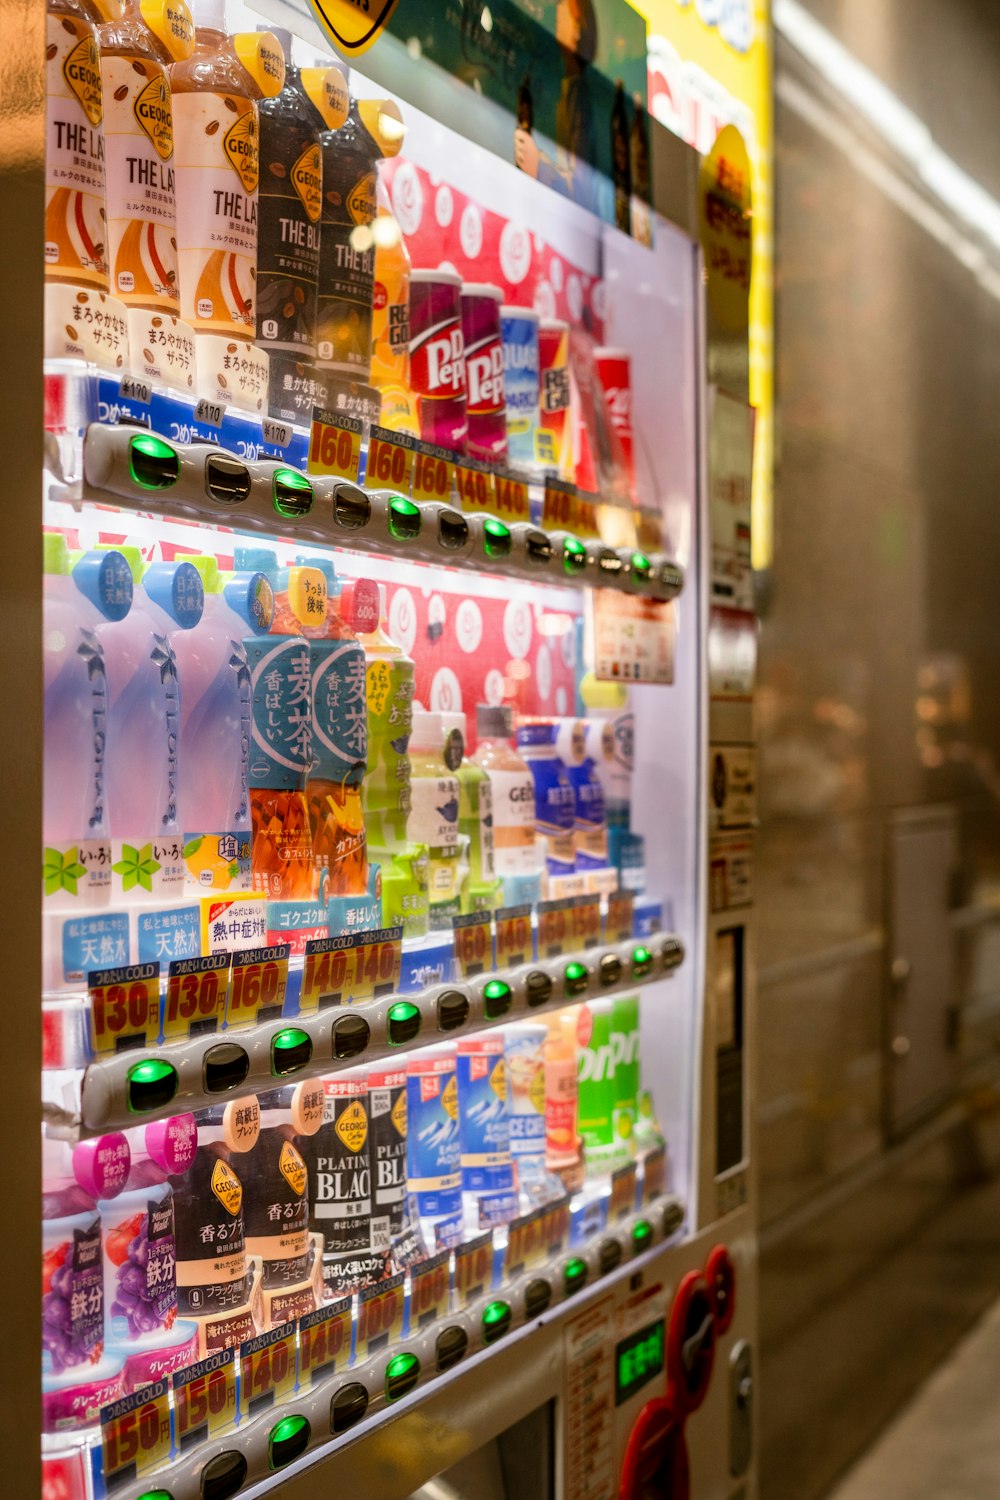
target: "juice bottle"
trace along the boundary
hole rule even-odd
[[[546,1018],[548,1030],[544,1056],[545,1076],[545,1104],[546,1164],[549,1169],[559,1176],[568,1190],[573,1191],[582,1184],[583,1176],[578,1127],[577,1022],[573,1010],[566,1010]]]
[[[462,749],[460,738],[446,737],[442,715],[414,708],[410,741],[411,781],[411,808],[408,827],[411,840],[426,847],[428,854],[428,890],[431,928],[447,928],[460,909],[461,850],[458,827],[459,807],[459,786],[456,773],[461,763]]]
[[[105,214],[105,171],[104,108],[97,28],[104,16],[93,0],[49,0],[46,21],[46,147],[45,280],[108,291],[108,232]]]
[[[314,1274],[315,1247],[309,1233],[308,1169],[301,1148],[303,1139],[314,1135],[322,1123],[324,1095],[320,1081],[271,1091],[260,1095],[261,1125],[259,1140],[247,1158],[242,1174],[246,1190],[245,1225],[247,1253],[260,1258],[262,1269],[263,1322],[266,1330],[315,1310],[318,1300]]]
[[[43,1135],[42,1256],[42,1376],[60,1378],[64,1373],[100,1362],[105,1336],[101,1221],[97,1202],[100,1192],[122,1191],[128,1172],[128,1144],[115,1181],[102,1188],[69,1142]]]
[[[270,582],[263,572],[236,573],[224,582],[213,556],[190,559],[201,575],[205,591],[205,608],[199,627],[177,639],[175,646],[179,673],[184,685],[181,709],[180,803],[183,820],[186,885],[201,891],[250,890],[251,827],[248,777],[252,726],[251,678],[244,641],[248,632],[268,632],[275,605]]]
[[[575,817],[575,794],[566,769],[557,749],[559,722],[553,719],[525,719],[517,727],[517,746],[533,777],[535,793],[535,829],[544,851],[546,875],[549,881],[575,872],[576,862],[574,839]]]
[[[486,771],[490,781],[493,827],[494,871],[502,883],[504,904],[513,905],[537,901],[541,893],[540,863],[543,856],[537,842],[535,826],[535,781],[528,763],[511,747],[514,731],[512,710],[505,706],[478,705],[476,712],[477,748],[472,760]]]
[[[441,715],[447,738],[462,740],[463,754],[456,773],[459,785],[459,837],[462,844],[462,860],[464,867],[461,885],[462,912],[493,909],[499,902],[501,888],[496,878],[494,852],[494,819],[491,782],[487,773],[477,761],[464,756],[466,717],[463,713],[446,713]]]
[[[406,432],[419,436],[419,424],[409,382],[409,292],[411,261],[400,226],[393,214],[387,189],[379,178],[376,195],[376,215],[372,228],[375,246],[372,329],[371,384],[382,393],[381,425],[392,430]]]

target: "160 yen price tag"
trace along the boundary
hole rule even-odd
[[[89,972],[88,977],[91,1046],[96,1054],[120,1051],[135,1046],[149,1045],[158,1039],[160,1020],[159,962]]]
[[[393,432],[381,427],[373,426],[370,433],[364,484],[369,487],[391,488],[405,495],[410,495],[413,475],[416,440],[411,434]]]
[[[194,958],[173,960],[169,965],[162,1035],[168,1040],[217,1030],[225,1016],[229,990],[230,953],[222,952]]]
[[[411,495],[414,500],[447,502],[451,499],[453,455],[447,449],[417,442],[415,450]]]
[[[276,945],[238,952],[233,955],[231,979],[226,1015],[228,1027],[247,1025],[261,1020],[278,1018],[283,1010],[287,985],[289,944]]]
[[[300,1004],[301,1013],[311,1013],[328,1005],[357,1003],[389,993],[398,986],[401,968],[402,927],[398,926],[332,938],[307,941]]]
[[[358,482],[362,428],[360,419],[316,408],[311,425],[307,470],[311,474],[329,475]]]
[[[167,1380],[153,1383],[100,1409],[104,1477],[107,1488],[153,1469],[168,1458],[171,1446],[171,1423]]]
[[[489,912],[474,912],[453,918],[453,947],[455,964],[458,977],[465,978],[479,974],[492,967],[493,960],[492,947],[491,920]]]
[[[495,915],[496,943],[496,960],[498,968],[508,968],[528,962],[532,956],[532,929],[530,904],[498,909]]]

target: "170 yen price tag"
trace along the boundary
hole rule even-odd
[[[228,1026],[242,1026],[266,1019],[278,1018],[283,1010],[287,985],[289,944],[278,944],[273,946],[237,952],[233,955],[231,981],[226,1013]]]
[[[316,408],[311,425],[307,470],[311,474],[329,475],[358,482],[362,427],[360,419]]]
[[[159,962],[89,972],[88,977],[91,1046],[96,1054],[120,1051],[136,1046],[148,1045],[158,1040],[160,1020]]]
[[[194,958],[173,960],[169,965],[163,1025],[163,1036],[170,1039],[194,1035],[217,1030],[225,1016],[229,990],[230,953],[221,952]]]
[[[389,993],[398,986],[401,968],[402,927],[398,926],[333,938],[310,940],[306,945],[300,1006],[301,1013],[312,1013],[329,1005],[357,1003]]]
[[[375,425],[370,431],[365,478],[365,484],[369,487],[391,488],[405,495],[410,495],[414,465],[415,437],[406,433],[398,433]]]
[[[164,1462],[169,1455],[171,1444],[171,1423],[167,1380],[161,1380],[102,1408],[100,1413],[104,1479],[107,1488],[142,1474]]]

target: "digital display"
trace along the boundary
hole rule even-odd
[[[664,1364],[664,1324],[662,1320],[642,1329],[617,1344],[616,1352],[616,1405],[621,1405],[626,1401],[650,1379],[662,1371]]]

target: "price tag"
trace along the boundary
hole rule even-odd
[[[405,1272],[399,1272],[395,1276],[360,1291],[358,1295],[358,1313],[356,1359],[361,1360],[396,1341],[402,1332],[405,1295],[404,1290]]]
[[[350,1360],[352,1324],[352,1298],[346,1297],[303,1316],[299,1321],[299,1386],[304,1387],[316,1383],[345,1365]]]
[[[643,1158],[642,1202],[645,1207],[666,1191],[666,1147],[661,1145],[650,1151]]]
[[[171,1421],[167,1380],[163,1379],[101,1408],[100,1413],[104,1481],[108,1489],[143,1474],[168,1460],[171,1449]]]
[[[496,490],[493,472],[485,463],[472,459],[464,459],[454,464],[455,485],[462,510],[467,513],[475,512],[496,514]]]
[[[379,426],[373,426],[370,432],[365,477],[365,486],[372,487],[391,488],[405,495],[410,495],[413,477],[414,457],[417,440],[410,434],[394,432]]]
[[[398,926],[325,939],[310,940],[306,946],[300,1007],[300,1013],[306,1014],[337,1004],[355,1004],[390,993],[398,987],[401,969],[402,926]]]
[[[545,1257],[561,1253],[565,1248],[568,1241],[570,1224],[570,1198],[568,1194],[542,1209],[542,1239]]]
[[[179,1452],[204,1441],[235,1422],[237,1413],[237,1389],[235,1348],[218,1351],[191,1366],[174,1372],[172,1379],[174,1398],[175,1444]]]
[[[296,1381],[296,1333],[294,1324],[288,1323],[240,1344],[240,1416],[242,1420],[287,1397],[294,1389]]]
[[[623,1166],[613,1173],[611,1179],[610,1219],[615,1223],[635,1211],[637,1195],[637,1165],[633,1162]]]
[[[628,891],[620,890],[608,894],[605,922],[604,941],[609,944],[624,941],[632,937],[634,925],[634,894]]]
[[[195,958],[172,960],[169,965],[163,1024],[164,1039],[175,1039],[217,1030],[225,1017],[229,991],[230,953],[221,952]]]
[[[95,1054],[105,1054],[154,1044],[158,1040],[160,1025],[160,1009],[159,962],[88,972],[88,980],[91,1046]]]
[[[450,501],[452,488],[452,472],[454,457],[449,450],[439,447],[418,442],[415,446],[411,495],[415,501]]]
[[[528,481],[524,476],[513,471],[501,469],[495,473],[495,495],[494,514],[507,523],[518,522],[529,522],[530,516]]]
[[[409,1327],[411,1333],[428,1325],[447,1313],[449,1307],[450,1285],[450,1252],[445,1250],[411,1269],[411,1282]]]
[[[476,912],[453,917],[454,959],[458,978],[466,978],[476,975],[493,966],[491,919],[489,912]]]
[[[491,1229],[457,1248],[455,1252],[455,1288],[460,1308],[465,1306],[492,1285],[493,1257],[493,1231]]]
[[[230,989],[227,1002],[226,1019],[228,1026],[236,1027],[279,1017],[283,1010],[287,985],[289,944],[279,944],[271,946],[233,953]]]
[[[597,524],[597,497],[578,490],[572,483],[547,476],[545,483],[542,523],[546,528],[567,531],[583,539],[597,539],[599,535]]]
[[[536,1264],[544,1258],[546,1247],[545,1237],[544,1209],[537,1209],[514,1220],[509,1225],[505,1267],[505,1273],[508,1278]]]
[[[495,914],[496,949],[496,963],[498,968],[509,968],[529,962],[532,956],[532,937],[531,908],[529,903],[497,910]]]
[[[539,903],[538,912],[538,946],[540,956],[550,958],[596,946],[600,940],[600,896],[567,897]]]
[[[307,462],[307,472],[311,474],[326,475],[358,482],[362,428],[360,419],[314,407],[310,435],[310,443]]]

